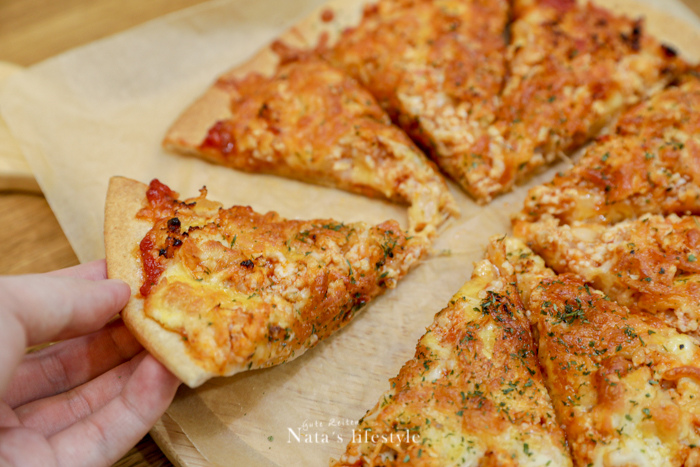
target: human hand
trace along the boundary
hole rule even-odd
[[[150,355],[146,353],[120,320],[105,325],[127,302],[130,294],[129,287],[121,281],[106,279],[105,261],[98,261],[47,274],[0,277],[0,431],[0,465],[37,466],[92,466],[112,464],[141,439],[167,408],[180,382]],[[25,355],[25,347],[56,340],[61,342]]]

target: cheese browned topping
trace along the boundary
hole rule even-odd
[[[468,193],[483,202],[511,188],[563,152],[571,152],[596,135],[621,111],[672,79],[679,62],[674,53],[644,32],[643,23],[619,16],[591,4],[579,5],[573,0],[522,0],[514,2],[511,41],[506,50],[504,34],[509,18],[509,2],[502,0],[450,0],[401,2],[382,0],[367,10],[360,25],[345,32],[328,55],[331,62],[353,75],[373,93],[394,119],[418,142],[429,151],[440,167],[459,183]]]
[[[632,312],[627,308],[617,304],[573,274],[555,276],[538,261],[527,266],[529,277],[540,276],[540,281],[528,281],[529,313],[536,330],[539,360],[559,423],[563,426],[576,466],[681,466],[696,465],[700,460],[700,434],[697,428],[700,417],[700,348],[694,338],[680,333],[648,314]],[[523,253],[534,254],[518,240],[510,240],[509,256],[516,266]]]
[[[485,260],[477,264],[472,277],[451,300],[448,306],[439,313],[417,345],[415,357],[404,365],[398,376],[391,380],[391,388],[360,422],[345,453],[336,465],[352,466],[407,465],[442,467],[488,465],[511,466],[566,466],[571,464],[563,435],[557,424],[538,366],[530,328],[513,282],[512,268],[505,262],[500,270],[491,262]]]
[[[581,221],[613,223],[647,213],[664,214],[700,213],[700,106],[700,80],[695,73],[688,73],[677,83],[631,109],[622,115],[614,133],[600,138],[573,168],[556,176],[552,182],[530,189],[520,219],[533,221],[544,215],[552,215],[567,223]]]
[[[536,223],[516,223],[515,233],[528,241],[533,250],[542,256],[550,267],[559,273],[574,272],[604,292],[619,304],[657,314],[666,319],[668,323],[685,332],[697,332],[700,321],[700,218],[693,216],[680,217],[673,215],[666,217],[655,215],[646,215],[639,219],[624,221],[613,226],[575,222],[570,225],[559,225],[558,220],[546,216]]]
[[[490,136],[487,129],[493,121],[506,70],[504,32],[508,21],[509,5],[507,0],[443,0],[393,1],[381,0],[367,8],[359,25],[344,32],[339,41],[327,54],[329,60],[355,77],[373,94],[393,119],[416,141],[429,152],[438,165],[473,196],[480,196],[468,174],[472,172],[473,153],[480,154],[488,150]]]
[[[373,97],[353,79],[319,59],[307,55],[288,58],[288,63],[282,63],[271,77],[252,72],[239,79],[222,78],[214,86],[230,95],[230,117],[215,123],[196,151],[201,155],[218,163],[243,171],[268,173],[333,187],[409,205],[409,231],[433,237],[436,229],[449,217],[458,214],[458,208],[445,182],[434,165],[399,128],[395,127]]]
[[[180,335],[189,355],[202,368],[215,374],[230,374],[252,368],[268,367],[296,357],[350,321],[359,309],[376,296],[397,283],[424,253],[426,242],[418,238],[409,239],[394,220],[372,227],[361,223],[344,224],[329,220],[294,221],[282,219],[277,213],[257,214],[251,208],[237,206],[227,209],[205,198],[206,190],[199,197],[182,201],[166,186],[154,179],[148,190],[148,206],[139,213],[139,218],[152,221],[153,227],[141,242],[140,251],[144,269],[144,283],[141,289],[145,314],[166,329]]]

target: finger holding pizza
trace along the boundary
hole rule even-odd
[[[147,432],[168,406],[180,382],[151,356],[147,354],[121,321],[109,321],[129,299],[129,288],[120,281],[106,279],[105,261],[98,261],[46,274],[9,277],[0,279],[0,337],[3,347],[0,358],[0,465],[107,465],[117,460]],[[53,341],[61,341],[35,352],[25,353],[26,347]]]

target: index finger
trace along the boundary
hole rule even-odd
[[[90,280],[103,280],[107,278],[106,261],[102,259],[58,270],[47,273],[47,275],[61,277],[69,277],[80,278]]]
[[[121,310],[130,297],[130,289],[123,281],[111,279],[94,281],[69,277],[55,277],[44,275],[0,277],[0,313],[12,315],[23,327],[27,345],[34,345],[52,340],[62,340],[95,331],[104,325],[110,318]]]
[[[130,297],[130,289],[124,282],[116,280],[94,281],[69,277],[54,277],[47,275],[6,276],[0,278],[0,341],[5,347],[0,354],[0,394],[6,388],[12,373],[22,357],[27,346],[53,340],[60,340],[88,333],[99,329],[113,316],[121,310]]]

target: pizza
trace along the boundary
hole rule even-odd
[[[552,162],[562,154],[570,154],[610,124],[621,111],[668,83],[684,65],[676,56],[676,52],[646,33],[643,20],[613,14],[608,10],[589,2],[579,4],[574,0],[514,0],[514,20],[511,27],[512,41],[509,47],[509,78],[502,93],[497,126],[506,143],[505,160],[513,172],[505,174],[498,181],[499,191],[527,178],[545,164]]]
[[[472,195],[479,197],[476,181],[482,174],[470,169],[473,162],[471,154],[484,152],[490,141],[488,133],[498,106],[497,98],[506,72],[504,31],[508,22],[509,2],[505,0],[481,0],[395,1],[381,0],[366,8],[360,24],[344,31],[338,40],[324,55],[328,61],[355,77],[370,91],[398,124],[431,155],[440,168]]]
[[[680,466],[697,465],[700,460],[700,434],[697,429],[700,418],[700,347],[697,340],[674,329],[650,314],[636,312],[616,303],[603,293],[591,287],[581,277],[571,273],[557,275],[543,267],[543,262],[528,260],[534,253],[518,240],[512,238],[508,243],[508,259],[521,271],[527,271],[530,277],[523,285],[518,278],[518,287],[529,287],[527,306],[537,337],[538,358],[558,420],[565,432],[575,465],[651,465]],[[521,258],[528,264],[516,265]]]
[[[577,221],[613,223],[647,214],[700,214],[700,78],[696,70],[685,74],[665,89],[625,112],[617,123],[613,132],[598,139],[572,168],[556,176],[550,183],[532,188],[527,195],[520,219],[526,221],[534,221],[544,216],[553,216],[565,223]]]
[[[559,221],[551,217],[532,223],[521,223],[515,226],[515,234],[526,240],[531,248],[543,257],[547,265],[559,273],[570,272],[576,273],[605,293],[619,304],[658,315],[683,332],[697,333],[700,322],[700,228],[700,218],[693,216],[680,217],[674,214],[667,216],[647,214],[638,219],[623,221],[611,226],[589,223],[575,223],[568,225],[559,225]]]
[[[345,31],[326,55],[331,63],[353,75],[370,91],[412,138],[429,152],[438,165],[478,201],[485,202],[506,191],[564,153],[571,153],[600,132],[623,110],[673,79],[683,66],[673,50],[661,44],[645,32],[643,21],[616,15],[591,3],[579,4],[573,0],[517,0],[513,2],[486,0],[403,1],[382,0],[367,8],[360,24]],[[509,43],[505,43],[506,28],[510,37]]]
[[[515,236],[493,239],[473,275],[435,319],[378,403],[361,419],[344,454],[332,465],[700,465],[698,286],[698,212],[698,71],[646,32],[643,20],[621,16],[592,3],[570,0],[382,0],[368,5],[353,24],[334,20],[334,4],[300,24],[245,63],[224,74],[180,116],[164,138],[164,147],[245,172],[273,174],[409,205],[408,231],[391,220],[374,227],[325,219],[294,221],[239,206],[227,209],[201,195],[187,200],[156,180],[148,186],[117,177],[112,183],[106,211],[106,242],[110,276],[125,278],[134,292],[123,319],[146,347],[192,388],[212,377],[280,364],[298,356],[349,322],[367,302],[395,284],[426,254],[441,225],[459,210],[437,167],[483,204],[593,140],[580,162],[552,182],[530,191],[522,212],[514,221]],[[349,9],[368,3],[356,0]]]
[[[248,172],[272,174],[336,188],[409,205],[409,230],[414,234],[432,237],[440,225],[451,216],[458,214],[458,208],[444,180],[434,165],[399,128],[395,127],[373,97],[352,78],[312,54],[284,54],[287,49],[278,43],[275,47],[282,59],[271,75],[258,71],[262,66],[253,67],[245,73],[236,69],[224,75],[173,124],[163,142],[166,148],[200,157],[221,165]]]
[[[194,388],[213,376],[230,375],[247,370],[272,366],[295,358],[346,324],[371,300],[396,284],[425,253],[428,243],[423,237],[409,237],[394,220],[371,227],[363,223],[344,224],[330,219],[287,220],[274,213],[258,214],[249,207],[234,206],[225,210],[220,203],[207,199],[204,187],[199,196],[181,200],[178,194],[156,179],[148,185],[115,176],[110,183],[105,212],[105,240],[108,276],[126,281],[132,287],[132,296],[122,314],[124,322],[145,347],[186,384]]]
[[[566,441],[558,424],[538,366],[536,350],[525,311],[518,295],[513,268],[504,258],[505,247],[496,241],[492,250],[494,262],[483,260],[476,265],[472,277],[452,298],[446,308],[439,312],[417,345],[414,358],[405,364],[377,404],[361,419],[343,456],[333,466],[376,466],[401,465],[434,466],[491,465],[510,466],[543,465],[564,466],[571,465]]]

